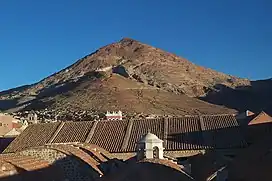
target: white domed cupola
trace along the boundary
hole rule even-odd
[[[160,139],[155,135],[149,132],[143,136],[140,140],[137,145],[137,159],[140,160],[145,158],[150,159],[156,158],[157,159],[164,159],[163,156],[163,149],[164,151],[163,144],[163,140]]]

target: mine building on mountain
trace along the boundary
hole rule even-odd
[[[122,120],[123,119],[122,112],[120,111],[117,112],[113,111],[114,112],[107,111],[105,117],[106,115],[106,119],[109,120]]]

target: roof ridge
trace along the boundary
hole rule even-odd
[[[124,136],[121,148],[122,150],[126,150],[127,146],[128,146],[129,138],[130,138],[133,125],[134,121],[133,119],[130,119],[127,125],[126,132]]]
[[[65,122],[61,122],[56,130],[52,136],[49,140],[48,143],[52,143],[59,133],[65,124]]]
[[[89,143],[91,140],[95,132],[96,126],[97,128],[98,121],[94,121],[94,122],[85,140],[86,143]]]
[[[272,117],[264,111],[261,111],[260,113],[255,116],[252,120],[250,120],[248,124],[250,124],[250,123],[255,121],[259,119],[257,118],[259,118],[263,115],[267,116],[272,119]]]

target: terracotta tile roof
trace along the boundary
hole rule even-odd
[[[149,131],[156,135],[166,142],[164,142],[166,150],[192,150],[208,148],[225,148],[240,147],[245,144],[237,121],[233,115],[211,115],[209,116],[186,116],[178,118],[146,119],[129,121],[125,120],[107,121],[99,121],[94,124],[94,121],[78,122],[69,122],[64,124],[56,123],[51,123],[31,125],[9,145],[5,152],[14,152],[29,147],[41,146],[47,144],[51,141],[54,143],[61,142],[65,143],[90,141],[89,143],[97,145],[104,149],[114,153],[121,152],[132,152],[136,151],[136,145],[141,136],[145,134]]]
[[[60,131],[55,138],[52,143],[57,143],[74,142],[83,142],[86,140],[87,136],[93,125],[93,122],[87,122],[83,121],[85,122],[66,122]]]
[[[6,159],[3,158],[8,158],[10,156],[15,154],[8,154],[4,155],[1,155],[0,158],[0,179],[4,177],[10,176],[11,171],[14,175],[15,174],[19,173],[16,167],[17,166],[15,166],[12,164],[4,160]]]
[[[221,168],[225,166],[228,162],[224,157],[224,156],[217,152],[213,152],[207,151],[207,152],[192,156],[193,157],[188,158],[188,161],[191,165],[191,174],[194,179],[198,181],[205,181],[215,173]]]
[[[142,159],[144,160],[140,160],[139,163],[154,163],[168,166],[169,167],[173,168],[181,172],[183,172],[183,171],[179,165],[171,161],[164,159],[165,160],[161,159]]]
[[[265,123],[271,123],[272,121],[272,117],[268,114],[266,112],[262,111],[262,112],[251,115],[248,116],[244,118],[238,119],[240,125],[242,126],[253,125]]]
[[[271,169],[272,157],[272,139],[271,135],[267,137],[265,137],[247,148],[243,149],[228,166],[229,176],[229,180],[235,180],[233,181],[239,180],[254,181],[258,180],[263,181],[271,181],[272,179]]]
[[[16,137],[14,141],[12,141],[10,145],[6,148],[4,152],[16,152],[16,151],[24,149],[24,148],[38,146],[46,144],[50,139],[52,135],[53,135],[57,128],[60,123],[44,123],[42,124],[34,124],[27,127],[25,131],[23,131],[20,135]]]
[[[97,145],[111,152],[116,152],[120,151],[125,134],[128,123],[128,121],[124,120],[121,120],[117,121],[99,121],[97,125],[93,136],[90,141],[90,143]]]
[[[48,162],[44,160],[23,155],[12,155],[9,157],[5,157],[4,160],[12,164],[17,167],[27,171],[31,171],[41,169],[50,166]]]
[[[80,143],[76,145],[80,145],[84,148],[90,150],[88,149],[96,150],[104,157],[107,159],[113,159],[113,157],[111,153],[106,150],[105,149],[93,144],[87,143]]]
[[[107,162],[106,158],[101,155],[100,154],[99,150],[103,151],[103,149],[90,144],[77,144],[71,143],[73,144],[49,144],[42,146],[29,148],[22,150],[24,151],[28,151],[30,148],[30,153],[34,151],[32,150],[40,151],[44,151],[44,149],[50,149],[55,150],[64,154],[69,157],[72,157],[80,160],[88,165],[96,171],[98,175],[99,173],[102,177],[103,173],[100,169],[99,166],[101,163],[95,159],[97,158],[101,159],[101,162]],[[5,154],[0,155],[0,165],[1,163],[1,159],[5,161],[6,160],[8,160],[11,164],[17,166],[15,167],[21,168],[27,171],[31,171],[32,167],[34,169],[40,169],[51,166],[49,165],[55,162],[53,162],[44,160],[39,158],[41,155],[31,155],[30,156],[28,152],[25,152],[20,151],[20,152]],[[87,151],[85,150],[90,150],[96,154],[91,154]],[[42,153],[42,155],[44,154],[48,153],[50,157],[50,152],[44,152],[46,153]],[[56,156],[55,160],[56,162],[58,158]],[[87,149],[82,149],[82,148],[86,148]],[[60,159],[64,159],[66,158],[62,158]],[[97,148],[96,150],[94,149]]]
[[[210,115],[208,116],[202,116],[203,120],[204,126],[203,130],[213,130],[218,129],[231,127],[235,127],[239,126],[237,121],[234,116],[230,115]]]
[[[203,136],[205,140],[204,144],[208,147],[211,148],[221,149],[228,148],[240,148],[246,146],[246,142],[240,128],[238,123],[234,116],[228,115],[221,115],[216,117],[214,120],[215,116],[203,116],[202,119],[203,126],[202,130],[203,132]]]
[[[75,147],[75,145],[57,144],[58,145],[53,144],[52,145],[48,145],[45,147],[50,148],[51,148],[62,152],[69,155],[72,155],[83,161],[87,164],[92,168],[97,171],[100,175],[104,175],[103,174],[99,168],[98,169],[99,162],[98,162],[92,157],[88,154],[82,150],[78,148]]]
[[[89,154],[92,154],[92,157],[95,157],[95,161],[96,159],[99,163],[108,161],[108,159],[102,155],[98,149],[94,148],[92,148],[89,146],[77,144],[75,144],[76,147],[77,145],[80,149],[85,150],[91,153]]]
[[[167,180],[176,181],[193,181],[194,179],[180,169],[178,165],[167,160],[158,160],[154,159],[150,160],[149,159],[147,160],[143,160],[139,162],[136,162],[132,161],[128,163],[124,167],[119,169],[113,173],[102,177],[101,181],[128,181],[126,180],[133,181],[163,181]]]
[[[168,120],[168,134],[166,150],[183,150],[202,149],[203,147],[203,139],[201,131],[200,120],[200,118],[196,116],[191,116],[193,117],[172,118]]]
[[[151,132],[163,140],[163,119],[150,119],[148,120],[134,120],[132,128],[130,137],[128,141],[128,145],[126,149],[124,151],[128,152],[135,151],[136,149],[137,143],[141,138],[143,135],[148,133],[149,130]]]
[[[266,123],[272,123],[272,117],[266,113],[262,111],[261,113],[256,116],[251,120],[250,121],[248,124],[248,125],[252,125]]]
[[[46,179],[51,180],[57,179],[57,180],[61,179],[65,179],[64,178],[62,174],[63,173],[59,167],[50,165],[49,162],[46,161],[42,159],[36,158],[29,156],[16,154],[10,153],[12,154],[1,154],[0,157],[0,179],[17,180],[37,180],[38,177],[40,180],[44,180],[46,175]]]

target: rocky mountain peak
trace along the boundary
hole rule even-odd
[[[38,100],[43,102],[54,101],[60,97],[67,102],[74,99],[78,94],[77,101],[82,103],[76,106],[91,108],[97,107],[102,110],[106,107],[115,106],[118,104],[131,96],[132,102],[135,97],[140,96],[136,102],[141,99],[143,106],[145,101],[148,106],[151,100],[157,100],[152,105],[156,107],[156,103],[160,104],[160,100],[170,99],[181,100],[175,96],[185,96],[196,97],[205,96],[208,92],[215,91],[220,91],[222,86],[233,88],[250,84],[249,80],[243,79],[228,75],[196,65],[186,59],[151,46],[130,38],[123,38],[122,40],[105,46],[77,61],[72,65],[55,74],[50,76],[35,84],[24,89],[10,91],[6,94],[0,96],[0,99],[31,100]],[[103,93],[106,97],[112,95],[105,100],[112,100],[109,102],[99,102],[102,98]],[[145,89],[147,97],[141,97]],[[191,101],[200,104],[199,100],[192,99]],[[125,98],[118,94],[128,95]],[[154,110],[160,111],[161,108],[154,108]],[[168,103],[172,105],[179,106],[174,103]],[[24,106],[24,101],[19,104]],[[176,112],[187,112],[185,110]],[[44,103],[39,103],[39,105],[44,105]],[[89,99],[92,94],[93,98]],[[159,93],[162,90],[163,94]],[[139,110],[143,108],[137,108]]]
[[[120,43],[127,43],[140,42],[136,40],[128,37],[126,37],[122,38],[119,42]]]

